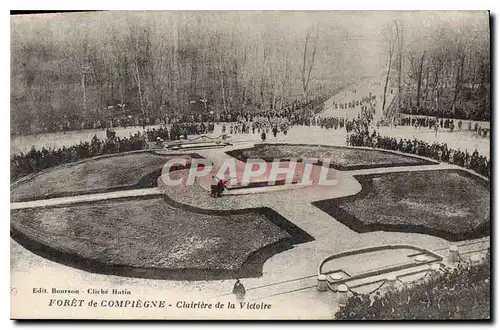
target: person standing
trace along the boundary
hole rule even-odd
[[[211,191],[210,196],[213,197],[217,197],[218,187],[218,182],[217,178],[213,175],[212,174],[212,178],[211,187],[210,185]]]
[[[239,279],[237,279],[235,284],[234,284],[232,292],[236,297],[237,300],[240,301],[244,300],[244,299],[246,292],[244,285],[241,283]]]
[[[216,197],[221,197],[221,195],[224,190],[224,184],[222,179],[219,179],[217,185]]]

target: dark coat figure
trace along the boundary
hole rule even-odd
[[[218,182],[216,180],[215,176],[212,176],[212,182],[210,188],[211,189],[210,196],[213,197],[217,197],[218,186]]]
[[[274,137],[276,137],[278,132],[278,128],[277,127],[273,127],[273,133]]]
[[[262,132],[261,136],[262,142],[265,142],[266,138],[266,133],[264,132]]]
[[[234,285],[232,293],[235,295],[237,300],[243,300],[245,296],[246,292],[244,285],[243,285],[238,279]]]
[[[221,197],[221,195],[224,189],[224,185],[222,180],[219,180],[217,184],[217,189],[216,194],[217,192],[217,197]]]
[[[116,135],[116,132],[115,131],[111,129],[107,129],[106,132],[106,138],[109,139],[114,139]]]

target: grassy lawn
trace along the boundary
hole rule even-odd
[[[442,170],[434,171],[388,173],[379,175],[360,176],[356,177],[364,187],[358,195],[343,198],[318,201],[313,204],[348,226],[359,232],[375,231],[379,230],[426,233],[454,241],[477,238],[489,235],[490,217],[490,194],[487,183],[461,170]]]
[[[164,156],[145,152],[141,153],[132,153],[94,159],[56,167],[40,173],[22,183],[14,185],[11,194],[11,201],[22,201],[101,192],[113,190],[143,188],[155,186],[157,177],[161,175],[161,170],[164,164],[174,156]],[[189,155],[178,155],[174,157],[181,157],[191,159]]]
[[[279,242],[286,243],[291,247],[291,236],[284,230],[274,224],[257,210],[250,210],[246,213],[215,215],[195,213],[170,206],[161,195],[157,197],[126,199],[64,207],[17,210],[11,212],[11,226],[30,239],[55,250],[67,253],[85,260],[94,260],[107,265],[122,265],[130,267],[195,271],[202,270],[238,271],[251,255],[263,248]]]
[[[275,158],[285,159],[296,158],[300,159],[309,158],[316,158],[322,160],[329,159],[333,168],[341,170],[350,170],[368,168],[393,166],[430,164],[432,163],[415,157],[393,154],[393,153],[376,150],[368,150],[352,148],[329,146],[307,145],[266,144],[261,144],[253,147],[252,148],[228,151],[227,154],[240,160],[245,161],[250,158],[258,158],[270,161]]]

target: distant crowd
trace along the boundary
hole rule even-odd
[[[469,131],[474,131],[478,137],[487,137],[490,129],[486,127],[481,127],[477,122],[467,121],[464,125],[464,121],[455,119],[445,118],[421,117],[408,116],[404,116],[397,121],[399,125],[406,126],[411,126],[420,129],[421,127],[438,130],[439,128],[444,129],[448,129],[452,132],[455,130],[459,130],[459,131],[467,129]]]
[[[100,139],[95,135],[90,142],[80,142],[79,144],[67,147],[57,148],[47,148],[37,149],[33,146],[29,152],[17,154],[12,156],[10,165],[11,171],[11,182],[23,176],[49,168],[61,164],[75,162],[79,160],[100,155],[145,149],[146,143],[145,134],[138,133],[122,138],[115,136],[108,131],[108,137],[104,140]]]
[[[123,110],[124,108],[109,106],[107,110],[102,112],[102,114],[93,118],[73,119],[62,118],[60,121],[50,123],[49,127],[43,127],[42,132],[60,132],[76,130],[93,129],[106,129],[122,127],[142,127],[144,130],[147,126],[172,125],[178,123],[201,123],[206,122],[223,123],[240,122],[243,118],[248,122],[253,121],[251,117],[258,116],[288,118],[295,124],[299,124],[304,125],[311,113],[317,113],[323,110],[323,104],[328,98],[321,95],[317,95],[306,99],[298,99],[287,102],[276,102],[276,104],[263,108],[258,104],[247,105],[245,108],[230,108],[214,110],[210,106],[204,111],[190,111],[183,114],[177,114],[172,112],[154,115],[145,113],[139,114]],[[122,109],[119,113],[109,114],[118,109]]]
[[[383,137],[375,131],[370,134],[368,130],[361,130],[348,136],[348,144],[352,146],[362,146],[393,150],[414,154],[434,159],[441,162],[446,162],[460,166],[474,171],[479,174],[489,178],[491,174],[491,164],[489,159],[479,154],[477,150],[471,153],[467,150],[463,151],[453,149],[448,147],[446,143],[430,143],[415,139],[398,139],[391,137]]]
[[[454,111],[450,112],[447,111],[446,106],[442,107],[441,111],[445,110],[444,111],[444,117],[448,117],[452,116],[457,119],[460,119],[464,121],[490,121],[491,119],[490,113],[487,111],[476,111],[480,109],[476,109],[474,105],[471,107],[470,103],[467,107],[468,111],[464,111],[466,107],[457,107]],[[401,113],[407,115],[426,116],[430,117],[434,117],[440,112],[434,107],[427,107],[422,105],[418,108],[415,106],[411,106],[403,100],[402,105]]]
[[[395,138],[383,137],[376,133],[370,135],[368,131],[375,112],[376,98],[370,94],[357,100],[340,103],[333,102],[334,108],[349,108],[362,107],[356,119],[349,119],[343,117],[321,116],[326,98],[318,96],[307,101],[295,101],[276,109],[245,113],[230,111],[223,112],[219,115],[180,116],[170,116],[155,120],[143,118],[135,122],[140,124],[163,123],[160,128],[148,128],[127,137],[117,137],[112,128],[106,128],[106,137],[103,141],[96,136],[89,142],[81,142],[77,145],[55,149],[45,148],[38,150],[33,147],[29,152],[11,156],[11,180],[53,166],[99,155],[144,149],[148,143],[155,143],[182,139],[192,135],[212,134],[216,124],[222,124],[222,134],[230,135],[237,134],[260,134],[264,142],[267,134],[272,133],[275,137],[280,132],[286,135],[292,127],[297,125],[310,126],[319,126],[326,129],[345,129],[347,133],[352,133],[348,138],[348,145],[369,146],[412,153],[469,168],[485,176],[490,176],[490,161],[476,152],[472,152],[449,149],[446,144],[428,143],[423,141],[407,139],[396,140]],[[454,129],[455,121],[448,119],[440,119],[425,117],[404,116],[398,121],[399,125],[421,127]],[[468,121],[467,128],[476,130],[481,136],[486,130]],[[458,121],[457,126],[460,131],[463,127],[463,121]]]
[[[354,109],[361,106],[361,110],[367,110],[375,107],[377,103],[376,96],[371,94],[371,92],[370,91],[369,95],[364,96],[359,99],[357,99],[349,101],[339,102],[333,101],[331,106],[335,109]],[[352,91],[356,94],[356,90]]]
[[[147,142],[154,143],[177,140],[193,135],[209,134],[214,132],[216,121],[198,121],[208,118],[198,117],[171,117],[166,120],[158,120],[159,123],[170,123],[169,127],[163,125],[158,128],[148,128],[127,137],[117,137],[113,128],[106,128],[106,137],[103,141],[95,135],[90,142],[82,142],[73,146],[58,148],[47,148],[37,149],[33,147],[29,152],[11,156],[11,179],[14,180],[25,175],[32,173],[54,166],[100,155],[145,149]],[[245,133],[260,134],[264,136],[271,133],[275,136],[280,132],[286,135],[293,125],[301,125],[310,126],[315,125],[330,129],[346,128],[349,133],[359,123],[354,120],[348,121],[343,118],[320,116],[316,113],[322,112],[325,99],[321,97],[317,97],[305,102],[296,101],[280,109],[263,111],[246,115],[234,112],[223,113],[220,117],[211,119],[220,119],[222,123],[222,134],[238,134]],[[151,123],[151,119],[135,122],[141,124]],[[109,123],[112,127],[119,122]]]

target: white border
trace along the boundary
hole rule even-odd
[[[353,0],[345,1],[298,0],[276,1],[263,0],[241,1],[206,0],[190,1],[152,1],[148,0],[134,1],[115,1],[105,3],[101,0],[88,0],[82,3],[59,0],[55,1],[46,0],[42,1],[26,0],[12,3],[17,9],[30,9],[34,8],[48,10],[63,8],[69,10],[82,10],[83,7],[107,10],[221,10],[331,10],[488,10],[492,10],[493,15],[498,14],[498,1],[487,1],[481,0],[440,2],[433,0],[405,1],[357,1]],[[7,69],[10,65],[9,41],[10,37],[10,21],[7,10],[15,8],[6,8],[0,17],[2,45],[1,62],[5,72],[2,77],[1,97],[3,106],[0,112],[0,132],[2,139],[0,155],[4,158],[0,163],[1,169],[0,184],[2,195],[3,235],[1,253],[1,264],[4,268],[1,274],[3,296],[0,300],[1,310],[2,329],[15,327],[15,323],[9,320],[10,309],[9,305],[10,289],[9,279],[10,271],[9,263],[10,259],[9,227],[9,170],[8,160],[9,156],[10,126],[9,110],[10,106],[10,73]],[[340,324],[336,323],[324,324],[311,323],[305,324],[251,324],[232,323],[225,326],[234,327],[250,326],[265,327],[309,327],[313,326],[344,327],[346,323]],[[398,326],[402,323],[366,324],[357,323],[353,326],[374,327]],[[434,324],[422,323],[413,326],[436,329],[441,327],[445,324]],[[492,50],[498,43],[497,30],[494,25]],[[495,84],[493,104],[497,106],[498,84],[494,80]],[[112,324],[117,327],[129,326],[134,328],[143,324]],[[499,116],[494,114],[494,125],[498,128]],[[497,315],[499,301],[495,299],[496,305],[492,315]],[[497,77],[498,67],[495,62],[493,76]],[[184,324],[183,327],[197,327],[201,324]],[[498,239],[498,229],[500,225],[496,224],[494,236]],[[108,324],[90,324],[90,326],[100,328]],[[494,202],[498,209],[500,204],[497,195]],[[42,326],[53,328],[56,324],[41,324]],[[204,324],[203,326],[217,327],[221,324]],[[159,323],[161,327],[178,325]],[[78,328],[84,328],[82,324],[71,324]],[[475,326],[468,323],[462,323],[468,328]],[[497,163],[495,159],[495,173],[498,173]],[[456,326],[461,324],[452,323],[445,326]],[[497,284],[498,276],[495,276],[495,284]],[[494,220],[498,219],[495,211]],[[65,327],[69,324],[60,324]]]

